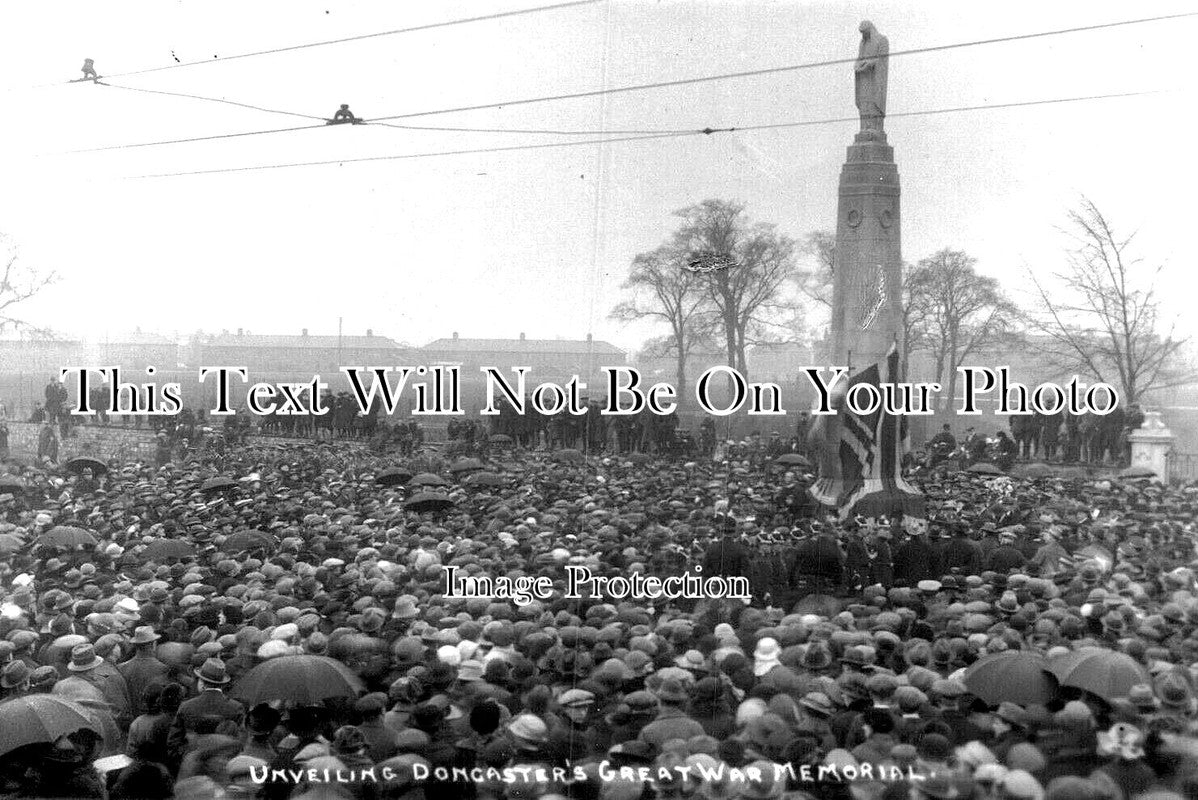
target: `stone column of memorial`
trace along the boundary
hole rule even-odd
[[[868,21],[859,25],[862,38],[854,69],[855,102],[860,114],[860,129],[848,149],[839,184],[831,325],[831,364],[850,367],[850,376],[877,364],[881,381],[898,381],[887,369],[887,356],[896,344],[901,349],[902,303],[900,183],[893,148],[888,143],[884,127],[888,79],[888,40]],[[811,435],[819,456],[819,480],[811,492],[823,505],[868,516],[911,514],[922,516],[922,496],[900,479],[898,463],[903,453],[896,447],[898,424],[889,425],[876,417],[867,419],[868,425],[846,430],[843,407],[835,417],[819,417]],[[868,508],[846,508],[846,504],[856,506],[868,495]]]

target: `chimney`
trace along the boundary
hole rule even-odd
[[[586,341],[590,344],[593,340],[593,335],[589,332],[586,337]]]
[[[455,330],[452,334],[452,338],[455,340],[459,339],[459,333]]]
[[[520,332],[519,337],[520,341],[525,341],[526,337],[525,332]]]
[[[244,332],[242,327],[237,329],[237,334],[238,336],[242,336]]]
[[[367,329],[366,334],[368,338],[373,336],[373,332],[372,329]]]
[[[303,327],[302,332],[302,336],[307,338],[308,334],[308,329]]]

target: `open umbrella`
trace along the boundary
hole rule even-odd
[[[96,544],[97,540],[93,535],[84,529],[73,526],[56,526],[41,535],[37,543],[69,548],[79,547]]]
[[[43,743],[52,743],[62,737],[84,729],[101,732],[86,711],[75,702],[57,696],[42,693],[13,698],[0,704],[0,756],[25,745]]]
[[[972,465],[964,471],[975,474],[992,475],[1001,475],[1005,474],[999,468],[992,464],[985,462],[980,462]]]
[[[796,453],[786,453],[776,458],[775,463],[779,465],[788,466],[810,467],[811,463],[807,458],[800,454]]]
[[[970,692],[989,705],[996,706],[1002,702],[1007,701],[1024,706],[1031,704],[1046,704],[1057,694],[1057,681],[1049,670],[1047,661],[1037,653],[1021,650],[1009,650],[995,653],[982,657],[967,669],[964,675],[964,683]]]
[[[464,483],[471,486],[497,487],[502,486],[507,484],[507,479],[501,475],[491,472],[476,472],[467,477]]]
[[[1067,686],[1084,690],[1105,698],[1126,697],[1133,686],[1150,682],[1144,668],[1131,656],[1121,652],[1100,647],[1084,647],[1052,659],[1050,667],[1062,686]]]
[[[1034,479],[1050,477],[1054,474],[1052,468],[1046,464],[1040,463],[1033,463],[1024,468],[1023,473],[1025,477]]]
[[[140,552],[139,557],[144,561],[162,561],[170,558],[183,559],[194,557],[196,553],[195,546],[185,540],[177,539],[161,538],[151,542]]]
[[[404,502],[404,508],[418,513],[442,511],[455,506],[454,501],[445,495],[429,492],[419,492]]]
[[[102,461],[93,457],[85,456],[79,456],[66,461],[63,467],[69,472],[80,474],[86,469],[91,469],[94,475],[104,474],[108,472],[108,466]]]
[[[1152,478],[1157,476],[1157,473],[1149,467],[1141,465],[1136,465],[1125,468],[1119,472],[1119,477],[1129,479]]]
[[[24,545],[24,541],[19,537],[10,533],[0,534],[0,554],[8,555],[21,549]]]
[[[215,477],[205,480],[200,487],[200,491],[206,493],[213,493],[231,490],[237,486],[236,481],[226,477]]]
[[[454,462],[449,468],[450,472],[456,474],[466,472],[481,471],[484,467],[483,463],[478,458],[463,458]]]
[[[555,451],[552,456],[555,460],[562,461],[566,461],[574,463],[580,462],[586,459],[578,449],[564,449],[559,451]]]
[[[499,445],[509,445],[513,444],[513,439],[509,436],[505,434],[493,434],[488,439],[488,443]]]
[[[9,493],[14,494],[24,492],[26,488],[24,481],[19,476],[13,475],[0,475],[0,493]]]
[[[278,700],[305,705],[315,705],[332,698],[355,698],[364,688],[360,679],[345,665],[334,659],[318,655],[303,654],[276,657],[257,665],[238,680],[232,692],[233,696],[244,701],[250,706],[273,700]]]
[[[271,534],[258,530],[242,530],[229,535],[219,547],[222,552],[233,553],[260,548],[272,548],[276,544],[275,539]]]
[[[900,518],[904,515],[919,518],[925,517],[925,505],[923,496],[893,489],[881,489],[866,494],[853,504],[853,513],[868,519],[877,519],[882,517]]]
[[[413,476],[411,472],[400,467],[390,467],[380,472],[375,479],[376,483],[383,486],[391,486],[404,484],[411,480]]]
[[[449,481],[438,475],[431,473],[420,473],[410,480],[410,484],[417,486],[449,486]]]

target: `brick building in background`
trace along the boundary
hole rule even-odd
[[[199,337],[193,342],[188,366],[229,366],[246,367],[252,376],[293,376],[310,378],[318,373],[324,378],[331,378],[340,372],[341,366],[394,366],[406,364],[411,352],[390,338],[376,335],[369,328],[364,336],[350,335],[310,335],[306,328],[298,335],[255,335],[239,329],[238,332]]]

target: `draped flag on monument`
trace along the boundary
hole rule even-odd
[[[910,445],[906,415],[889,414],[881,406],[870,414],[856,414],[846,406],[839,409],[839,439],[837,447],[841,469],[839,481],[821,479],[812,489],[813,495],[826,505],[834,505],[843,519],[854,513],[869,518],[922,513],[922,499],[919,492],[906,482],[901,473],[902,458]],[[896,342],[889,352],[884,363],[871,365],[850,377],[845,387],[846,395],[858,384],[870,384],[880,390],[883,383],[896,384],[901,383],[899,354]]]

